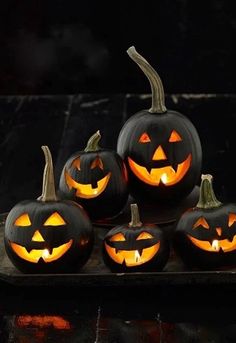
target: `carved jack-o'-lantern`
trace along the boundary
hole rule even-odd
[[[148,197],[155,199],[161,198],[161,200],[182,197],[191,192],[197,181],[200,174],[202,153],[200,141],[195,128],[191,122],[184,116],[177,112],[166,109],[164,102],[164,95],[163,86],[160,77],[144,58],[136,52],[135,48],[131,47],[127,51],[129,55],[139,66],[148,78],[150,82],[152,90],[152,105],[151,109],[141,111],[129,118],[122,128],[118,138],[117,147],[118,152],[127,164],[130,181],[130,193],[142,201]]]
[[[129,225],[124,225],[118,226],[110,230],[104,238],[103,251],[103,255],[105,263],[112,271],[117,272],[151,271],[157,271],[162,269],[167,261],[169,254],[169,246],[161,230],[157,226],[149,224],[142,224],[139,219],[139,214],[137,204],[131,204],[131,217],[132,219]]]
[[[69,158],[64,167],[61,175],[59,188],[61,196],[74,200],[81,204],[86,210],[91,218],[96,219],[112,217],[118,214],[125,205],[128,197],[127,180],[127,174],[125,164],[117,153],[111,150],[101,149],[98,145],[98,143],[101,138],[100,132],[98,130],[89,140],[84,151],[77,152]]]
[[[93,243],[93,232],[91,224],[84,210],[77,204],[70,201],[59,201],[56,196],[54,182],[52,159],[48,147],[43,146],[46,162],[43,183],[43,192],[41,197],[37,200],[28,200],[18,203],[9,213],[6,220],[5,229],[5,245],[7,253],[13,264],[23,272],[51,273],[60,271],[67,272],[76,270],[86,262],[90,255]]]
[[[175,248],[186,264],[190,266],[197,266],[205,269],[210,267],[227,266],[236,265],[236,204],[226,204],[224,205],[216,199],[212,186],[212,175],[202,175],[202,180],[200,190],[200,198],[196,207],[189,210],[182,215],[176,226],[175,241]]]

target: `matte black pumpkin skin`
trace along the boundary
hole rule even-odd
[[[186,265],[191,268],[196,267],[202,269],[213,269],[219,267],[236,266],[236,221],[229,226],[229,216],[236,214],[236,204],[226,204],[215,208],[209,209],[193,208],[184,213],[178,222],[176,228],[174,243],[175,249]],[[228,240],[230,245],[232,245],[232,251],[223,251],[222,247],[219,251],[206,251],[193,244],[189,237],[190,236],[201,241],[205,241],[212,245],[213,240],[223,241],[224,240]],[[209,225],[209,229],[205,228],[201,225],[194,228],[194,224],[201,218],[204,218]],[[233,241],[235,237],[235,244]]]
[[[200,140],[196,130],[192,123],[184,116],[177,112],[169,110],[162,114],[151,113],[147,110],[143,110],[132,116],[124,125],[119,135],[117,145],[117,151],[126,163],[129,177],[130,192],[133,196],[141,201],[156,200],[169,200],[181,198],[190,193],[198,181],[200,174],[202,158],[202,152]],[[183,177],[177,182],[171,185],[166,185],[160,180],[159,185],[151,185],[145,182],[135,175],[130,166],[130,158],[137,164],[146,168],[149,173],[154,168],[162,168],[168,166],[172,167],[176,171],[179,164],[190,158],[190,165]],[[166,159],[160,160],[155,160],[154,155],[159,146],[164,152]],[[178,133],[182,140],[175,142],[168,142],[173,131]],[[140,138],[145,132],[149,135],[150,142],[143,143],[139,142]]]
[[[86,263],[92,251],[94,236],[92,226],[88,217],[84,210],[77,204],[70,201],[51,201],[43,202],[35,200],[29,200],[18,203],[8,214],[5,225],[5,246],[7,254],[14,265],[20,270],[25,273],[44,273],[75,272]],[[33,249],[47,249],[53,252],[53,249],[66,243],[72,239],[72,243],[68,251],[55,261],[45,262],[41,257],[37,263],[30,262],[18,256],[12,248],[11,243],[12,242],[26,248],[29,253]],[[44,226],[45,221],[56,211],[65,220],[65,225],[53,226]],[[15,221],[23,214],[28,214],[30,219],[31,225],[22,227],[14,225]],[[37,229],[44,239],[44,242],[32,241],[32,238]]]
[[[150,82],[152,93],[152,105],[150,109],[143,110],[132,116],[124,125],[119,135],[117,145],[117,151],[124,160],[128,168],[128,173],[130,181],[130,192],[138,201],[146,202],[155,200],[168,201],[172,200],[172,203],[190,193],[197,182],[200,175],[202,154],[200,141],[196,130],[192,123],[184,116],[177,112],[167,109],[165,105],[165,97],[163,85],[160,77],[153,67],[149,64],[147,60],[136,51],[135,47],[131,46],[127,51],[132,60],[137,64]]]
[[[61,197],[73,200],[82,205],[92,219],[102,219],[114,217],[119,214],[126,204],[128,197],[128,188],[127,171],[124,163],[120,156],[115,151],[102,149],[100,150],[91,152],[80,151],[75,153],[69,158],[64,167],[60,178],[59,189],[59,193]],[[92,189],[98,187],[98,182],[104,178],[109,176],[109,179],[105,188],[100,194],[91,198],[85,198],[76,194],[78,189],[69,187],[66,179],[66,175],[77,183],[84,185],[91,185]],[[99,160],[96,167],[92,166]],[[77,164],[77,160],[79,164],[79,168],[75,166]],[[100,192],[98,188],[98,193]]]
[[[144,224],[140,227],[130,227],[127,225],[123,225],[115,227],[108,232],[104,238],[103,245],[103,258],[105,263],[109,268],[113,272],[143,272],[147,271],[150,272],[161,271],[164,267],[167,262],[169,255],[169,242],[165,237],[163,233],[157,226],[149,224]],[[125,261],[121,264],[117,263],[111,258],[106,249],[106,244],[109,246],[118,250],[122,250],[131,251],[138,250],[142,257],[142,250],[153,246],[159,242],[159,248],[157,252],[150,260],[145,263],[135,266],[127,266]],[[125,238],[125,241],[115,242],[111,242],[110,239],[115,235],[120,233],[123,234]],[[142,233],[149,233],[154,238],[145,239],[141,240],[137,240],[138,236]]]

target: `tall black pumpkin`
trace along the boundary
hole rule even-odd
[[[127,201],[128,195],[128,187],[127,172],[125,164],[119,155],[115,151],[101,148],[98,144],[101,138],[101,134],[98,130],[89,140],[86,147],[83,151],[79,151],[75,153],[69,158],[65,164],[61,174],[59,186],[59,192],[61,197],[71,199],[81,204],[89,214],[90,218],[95,220],[109,218],[116,216],[124,207]]]
[[[130,47],[127,51],[130,57],[137,63],[149,80],[152,91],[152,107],[148,110],[143,110],[129,118],[122,128],[119,135],[117,145],[117,151],[125,161],[128,168],[131,194],[136,198],[142,201],[146,201],[150,198],[163,200],[180,198],[190,193],[193,188],[196,184],[200,175],[202,154],[201,146],[198,134],[192,123],[185,116],[178,112],[166,109],[164,92],[162,83],[158,74],[144,58],[138,54],[134,47]]]

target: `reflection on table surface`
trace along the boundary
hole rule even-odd
[[[1,343],[26,343],[65,342],[72,343],[76,342],[83,343],[165,343],[203,343],[207,342],[212,343],[230,343],[236,341],[236,323],[226,323],[223,318],[213,323],[208,324],[201,322],[201,317],[198,322],[169,322],[166,318],[162,320],[162,315],[158,312],[156,317],[144,319],[120,318],[118,317],[114,318],[103,316],[102,309],[98,307],[96,315],[91,317],[85,315],[79,311],[72,314],[54,313],[32,314],[28,313],[17,315],[12,315],[2,316],[0,324]]]

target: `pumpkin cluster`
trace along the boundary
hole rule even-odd
[[[150,82],[152,93],[152,108],[140,111],[129,118],[121,129],[117,142],[117,151],[106,149],[99,146],[101,135],[99,130],[90,137],[84,150],[75,151],[65,163],[61,173],[58,192],[55,188],[51,153],[47,146],[42,147],[45,157],[45,164],[42,195],[36,200],[26,200],[15,205],[9,213],[5,225],[5,246],[7,254],[15,266],[24,273],[52,273],[77,271],[85,265],[92,253],[94,238],[94,230],[91,222],[117,217],[127,205],[130,194],[137,203],[156,203],[160,201],[174,205],[190,194],[199,181],[201,171],[202,155],[201,143],[196,129],[187,117],[180,113],[166,108],[163,84],[158,74],[146,60],[138,53],[134,47],[130,47],[127,51],[132,60],[138,65]],[[236,205],[223,205],[216,199],[212,187],[212,177],[203,175],[200,190],[200,199],[197,205],[182,215],[177,224],[174,240],[174,247],[187,266],[205,268],[223,266],[236,263]],[[104,262],[112,272],[153,272],[162,270],[168,261],[170,250],[170,245],[164,231],[152,224],[140,222],[138,205],[134,202],[131,206],[131,222],[113,227],[104,237],[102,248]]]

